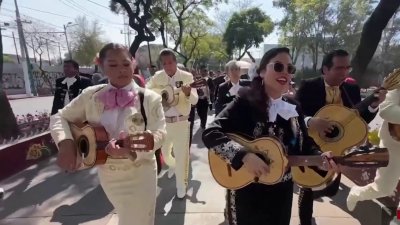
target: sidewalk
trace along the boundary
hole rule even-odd
[[[4,188],[6,192],[4,198],[0,203],[0,225],[42,225],[53,224],[76,225],[80,224],[91,225],[117,225],[118,219],[99,184],[96,173],[96,169],[87,170],[74,174],[67,174],[60,171],[55,164],[55,158],[51,158],[31,167],[8,179],[0,182],[0,187]],[[168,179],[166,174],[159,178],[156,214],[156,225],[225,225],[223,212],[225,201],[225,191],[212,178],[208,165],[207,151],[201,141],[201,133],[198,128],[198,121],[196,121],[194,131],[194,141],[191,152],[191,169],[189,175],[189,191],[185,200],[175,200],[175,183],[174,178]],[[358,205],[354,213],[348,213],[345,203],[349,188],[354,184],[346,178],[343,178],[340,192],[333,199],[323,198],[315,201],[314,208],[314,214],[316,225],[337,225],[341,224],[354,225],[381,225],[381,215],[382,211],[379,205],[371,200]],[[293,204],[291,225],[298,225],[297,193],[296,189]]]

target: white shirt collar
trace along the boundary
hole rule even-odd
[[[241,88],[240,83],[238,80],[237,84],[235,84],[230,81],[232,85],[232,86],[229,91],[230,96],[235,96],[237,95],[240,88]]]
[[[291,104],[283,100],[281,95],[281,97],[277,99],[274,99],[270,98],[269,113],[269,121],[271,122],[275,122],[278,114],[283,118],[286,120],[287,120],[293,117],[297,117],[298,115],[297,111],[296,110],[296,105]]]
[[[65,77],[65,78],[62,82],[62,84],[67,84],[68,88],[77,81],[76,77]]]

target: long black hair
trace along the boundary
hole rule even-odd
[[[260,62],[260,64],[257,70],[257,76],[254,77],[252,81],[249,89],[245,90],[244,89],[240,96],[245,96],[250,102],[253,105],[263,113],[268,110],[269,104],[269,98],[265,91],[263,79],[260,75],[266,68],[267,64],[269,64],[272,58],[276,57],[279,53],[286,53],[290,56],[290,50],[285,47],[276,47],[278,48],[273,48],[267,51],[263,56]]]

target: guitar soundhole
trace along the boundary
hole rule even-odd
[[[164,93],[161,94],[163,100],[164,99],[166,102],[168,99],[168,94],[164,92]]]
[[[78,149],[80,152],[83,158],[86,158],[88,156],[89,152],[89,146],[88,139],[85,137],[81,137],[78,142]]]
[[[324,141],[329,142],[335,142],[339,140],[343,137],[344,133],[343,134],[344,129],[341,124],[337,123],[333,121],[330,121],[334,123],[333,125],[334,129],[329,133],[326,133],[320,134],[320,136]]]
[[[326,134],[326,138],[327,137],[331,139],[335,138],[335,137],[339,136],[340,132],[339,128],[336,126],[334,126],[334,130],[333,128],[332,132]]]

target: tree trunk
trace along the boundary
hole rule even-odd
[[[4,139],[8,139],[11,137],[17,137],[19,133],[17,122],[6,94],[4,90],[3,89],[2,77],[3,71],[3,48],[2,39],[1,28],[0,30],[0,110],[0,140],[6,138]]]
[[[379,43],[381,39],[382,33],[391,18],[399,7],[400,5],[400,0],[380,0],[377,6],[369,18],[366,22],[363,27],[359,46],[358,46],[354,57],[352,61],[353,70],[351,75],[356,79],[361,79],[365,72],[369,63],[374,55]]]

